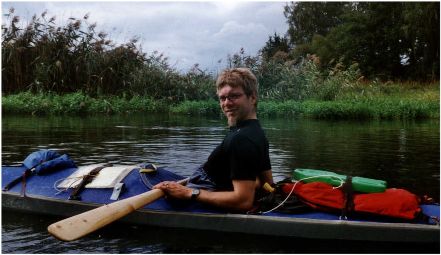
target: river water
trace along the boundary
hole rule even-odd
[[[294,168],[309,168],[335,171],[340,173],[386,180],[389,187],[405,188],[419,195],[427,194],[439,201],[440,173],[440,151],[439,120],[403,121],[330,121],[290,118],[262,118],[261,122],[270,143],[270,154],[275,180],[281,180],[289,176]],[[71,117],[40,117],[2,116],[2,165],[20,164],[28,154],[38,149],[49,148],[68,154],[80,165],[104,162],[120,164],[133,164],[148,162],[175,169],[176,173],[187,176],[202,163],[227,132],[226,121],[220,117],[161,116],[157,115],[129,115],[123,116]],[[365,242],[348,244],[321,240],[321,245],[309,240],[276,238],[248,235],[235,235],[212,232],[143,227],[114,224],[83,239],[69,243],[59,242],[47,233],[46,227],[58,219],[38,215],[2,212],[2,253],[279,253],[312,252],[423,252],[420,247],[389,244],[376,244],[371,247]]]

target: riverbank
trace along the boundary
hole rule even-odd
[[[258,109],[259,115],[270,116],[302,117],[324,119],[406,119],[439,118],[439,83],[424,87],[401,89],[400,91],[384,90],[374,93],[372,89],[356,93],[348,93],[331,101],[311,99],[303,101],[288,100],[280,101],[268,99],[264,99],[259,102]],[[2,114],[56,115],[84,115],[107,114],[156,113],[162,113],[192,115],[221,115],[217,100],[211,99],[195,101],[174,102],[170,99],[156,100],[147,97],[136,96],[130,98],[113,96],[91,97],[83,93],[79,92],[62,95],[58,95],[54,93],[39,93],[23,92],[17,94],[2,96]]]

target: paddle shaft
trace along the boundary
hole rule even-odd
[[[82,237],[99,229],[117,220],[142,207],[153,202],[165,195],[161,189],[154,189],[147,192],[125,199],[114,202],[71,217],[52,224],[48,227],[48,232],[57,238],[64,241],[72,241]],[[188,181],[188,178],[177,182],[183,184]]]

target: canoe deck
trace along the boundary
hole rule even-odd
[[[255,234],[309,238],[401,242],[439,242],[439,225],[433,225],[403,222],[389,222],[379,219],[361,219],[339,220],[339,216],[334,214],[315,211],[301,214],[287,214],[274,212],[263,215],[254,215],[230,213],[194,202],[172,201],[162,198],[121,219],[121,221],[136,224],[166,227],[184,228]],[[31,176],[27,180],[25,197],[21,195],[22,185],[18,184],[10,190],[2,192],[2,209],[14,210],[65,217],[71,216],[113,202],[110,198],[113,189],[85,189],[81,194],[82,201],[68,200],[71,189],[61,192],[55,190],[54,183],[72,174],[77,168],[72,168],[44,176]],[[135,169],[128,174],[123,180],[125,188],[119,199],[127,198],[150,190],[140,177],[140,173]],[[161,168],[157,173],[147,175],[149,183],[153,185],[165,180],[179,180],[183,177]],[[26,169],[22,167],[9,167],[2,166],[2,186],[20,175]],[[427,213],[439,218],[439,205],[425,205],[421,208]]]

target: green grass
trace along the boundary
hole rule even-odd
[[[10,95],[2,97],[2,109],[3,113],[20,114],[45,115],[51,115],[70,114],[74,115],[83,114],[114,114],[138,112],[154,112],[167,110],[167,104],[164,102],[142,97],[136,96],[130,99],[126,99],[122,97],[110,96],[93,98],[80,92],[66,94],[62,96],[51,93],[36,93],[24,92],[18,94]]]
[[[219,103],[213,100],[206,100],[204,101],[185,101],[177,105],[170,108],[170,112],[176,114],[200,115],[206,115],[221,114]]]
[[[315,99],[310,99],[303,101],[287,100],[281,101],[266,99],[259,102],[258,109],[258,115],[267,117],[276,116],[302,117],[322,119],[413,119],[440,118],[439,105],[439,83],[429,85],[391,85],[381,87],[372,85],[355,88],[334,100],[326,101]],[[23,92],[17,94],[2,96],[2,111],[6,114],[56,115],[67,114],[75,115],[82,114],[127,114],[139,112],[171,113],[181,115],[220,115],[221,113],[218,102],[212,99],[193,101],[174,102],[169,99],[165,100],[156,100],[149,97],[135,96],[130,98],[123,96],[105,96],[94,98],[80,92],[66,94],[61,96],[54,93],[39,93]]]
[[[409,119],[432,118],[439,118],[439,102],[433,101],[426,101],[409,99],[391,98],[370,98],[372,99],[356,100],[332,101],[319,102],[315,101],[308,101],[303,103],[302,106],[304,115],[314,118],[323,119]]]

